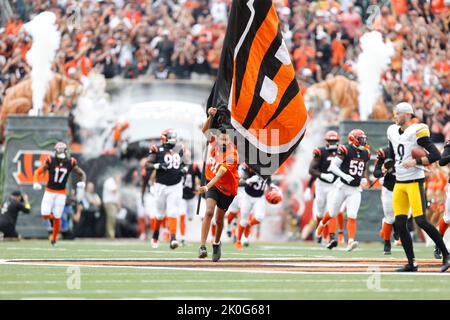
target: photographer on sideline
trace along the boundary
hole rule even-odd
[[[4,237],[11,238],[18,238],[19,236],[16,230],[16,225],[17,219],[19,212],[28,213],[30,212],[31,207],[28,201],[28,198],[26,194],[21,195],[23,194],[19,190],[13,191],[9,198],[4,202],[2,208],[0,212],[0,234],[3,234]]]

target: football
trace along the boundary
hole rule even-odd
[[[428,154],[428,153],[424,148],[420,147],[414,147],[411,152],[412,158],[416,159],[427,156]]]
[[[277,187],[271,187],[270,190],[267,191],[265,195],[267,201],[272,204],[277,204],[281,202],[283,198],[283,196],[280,189]]]

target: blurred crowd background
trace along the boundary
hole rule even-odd
[[[213,79],[218,69],[223,39],[225,34],[230,0],[142,0],[128,1],[116,0],[102,1],[38,0],[34,1],[20,0],[0,0],[1,11],[0,54],[0,102],[5,90],[27,76],[30,70],[24,57],[31,44],[31,37],[20,31],[22,24],[38,13],[49,9],[57,15],[59,28],[62,34],[61,48],[57,54],[54,70],[81,81],[93,68],[104,74],[107,79],[117,77],[132,79],[143,77],[158,79],[185,79],[204,80]],[[353,79],[357,76],[354,68],[359,52],[358,41],[364,32],[378,29],[383,35],[385,40],[393,43],[396,51],[389,70],[383,77],[383,93],[385,102],[391,107],[400,101],[411,101],[419,111],[419,118],[430,126],[435,142],[442,142],[449,132],[450,100],[449,0],[387,0],[383,1],[367,0],[328,0],[318,1],[296,0],[274,0],[282,23],[283,33],[294,62],[299,81],[304,91],[310,85],[326,78],[328,74],[341,74]]]

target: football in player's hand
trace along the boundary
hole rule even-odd
[[[428,153],[424,148],[420,147],[416,147],[411,150],[411,154],[412,158],[416,159],[420,158],[425,157],[429,154]]]

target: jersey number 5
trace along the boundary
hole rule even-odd
[[[364,162],[359,161],[355,160],[351,160],[350,162],[349,173],[350,175],[354,176],[356,175],[361,177],[363,175],[364,167]]]

